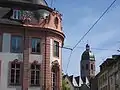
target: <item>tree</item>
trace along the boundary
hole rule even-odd
[[[62,90],[70,90],[70,87],[68,83],[64,78],[62,81]]]

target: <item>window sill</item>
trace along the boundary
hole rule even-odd
[[[20,86],[22,84],[9,84],[9,86]]]
[[[42,54],[38,52],[31,52],[31,54],[35,54],[40,55]]]
[[[22,52],[9,52],[12,53],[24,53]]]
[[[40,85],[30,85],[30,87],[40,87]]]
[[[59,56],[52,56],[55,58],[59,59]]]

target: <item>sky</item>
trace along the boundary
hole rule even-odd
[[[109,57],[110,57],[115,54],[119,54],[120,53],[116,51],[119,49],[120,49],[120,26],[120,0],[117,0],[116,2],[109,10],[99,22],[87,35],[79,44],[72,55],[70,61],[67,72],[69,75],[73,75],[72,74],[76,76],[80,75],[80,64],[81,56],[85,49],[85,45],[88,43],[90,45],[91,49],[92,52],[94,53],[96,61],[96,73],[100,72],[99,71],[99,65]],[[63,26],[63,30],[66,37],[65,36],[64,46],[69,47],[73,47],[88,30],[93,24],[100,16],[105,10],[113,1],[114,0],[54,0],[52,7],[55,7],[62,15],[63,13],[63,20],[62,22]],[[69,53],[70,55],[70,50],[62,49],[62,68],[64,73],[65,73],[68,61]],[[50,5],[51,0],[47,0],[48,4]],[[99,49],[94,49],[97,48]],[[106,50],[101,50],[104,49]]]

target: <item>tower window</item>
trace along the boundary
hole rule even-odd
[[[40,39],[38,38],[32,38],[32,53],[40,53],[41,51],[41,46]]]
[[[93,70],[93,64],[91,64],[91,70]]]
[[[86,64],[86,70],[90,69],[88,68],[88,64]]]
[[[59,42],[55,41],[54,42],[53,53],[55,57],[59,57]]]
[[[38,64],[31,64],[31,85],[34,86],[40,86],[40,65]]]
[[[22,44],[23,46],[22,41],[23,41],[21,36],[12,36],[11,39],[11,52],[14,53],[21,53],[22,51]]]

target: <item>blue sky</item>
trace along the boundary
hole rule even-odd
[[[120,1],[118,0],[117,1],[107,13],[100,21],[90,32],[78,46],[75,50],[75,51],[72,55],[70,63],[68,69],[68,74],[80,75],[80,61],[82,52],[85,50],[85,46],[87,42],[88,40],[88,42],[92,49],[91,49],[94,54],[96,58],[96,73],[99,72],[99,65],[107,58],[114,54],[119,54],[116,50],[120,48],[120,25]],[[63,30],[66,36],[65,40],[64,45],[67,46],[73,47],[79,40],[88,30],[95,21],[109,5],[110,5],[113,0],[54,0],[54,2],[53,7],[57,7],[56,8],[59,12],[63,14]],[[68,59],[70,52],[69,50],[64,50],[63,48],[63,72],[65,72],[68,61]],[[107,50],[97,50],[93,48],[109,49]],[[48,0],[48,2],[49,4],[51,0]],[[80,48],[81,47],[83,48]]]

